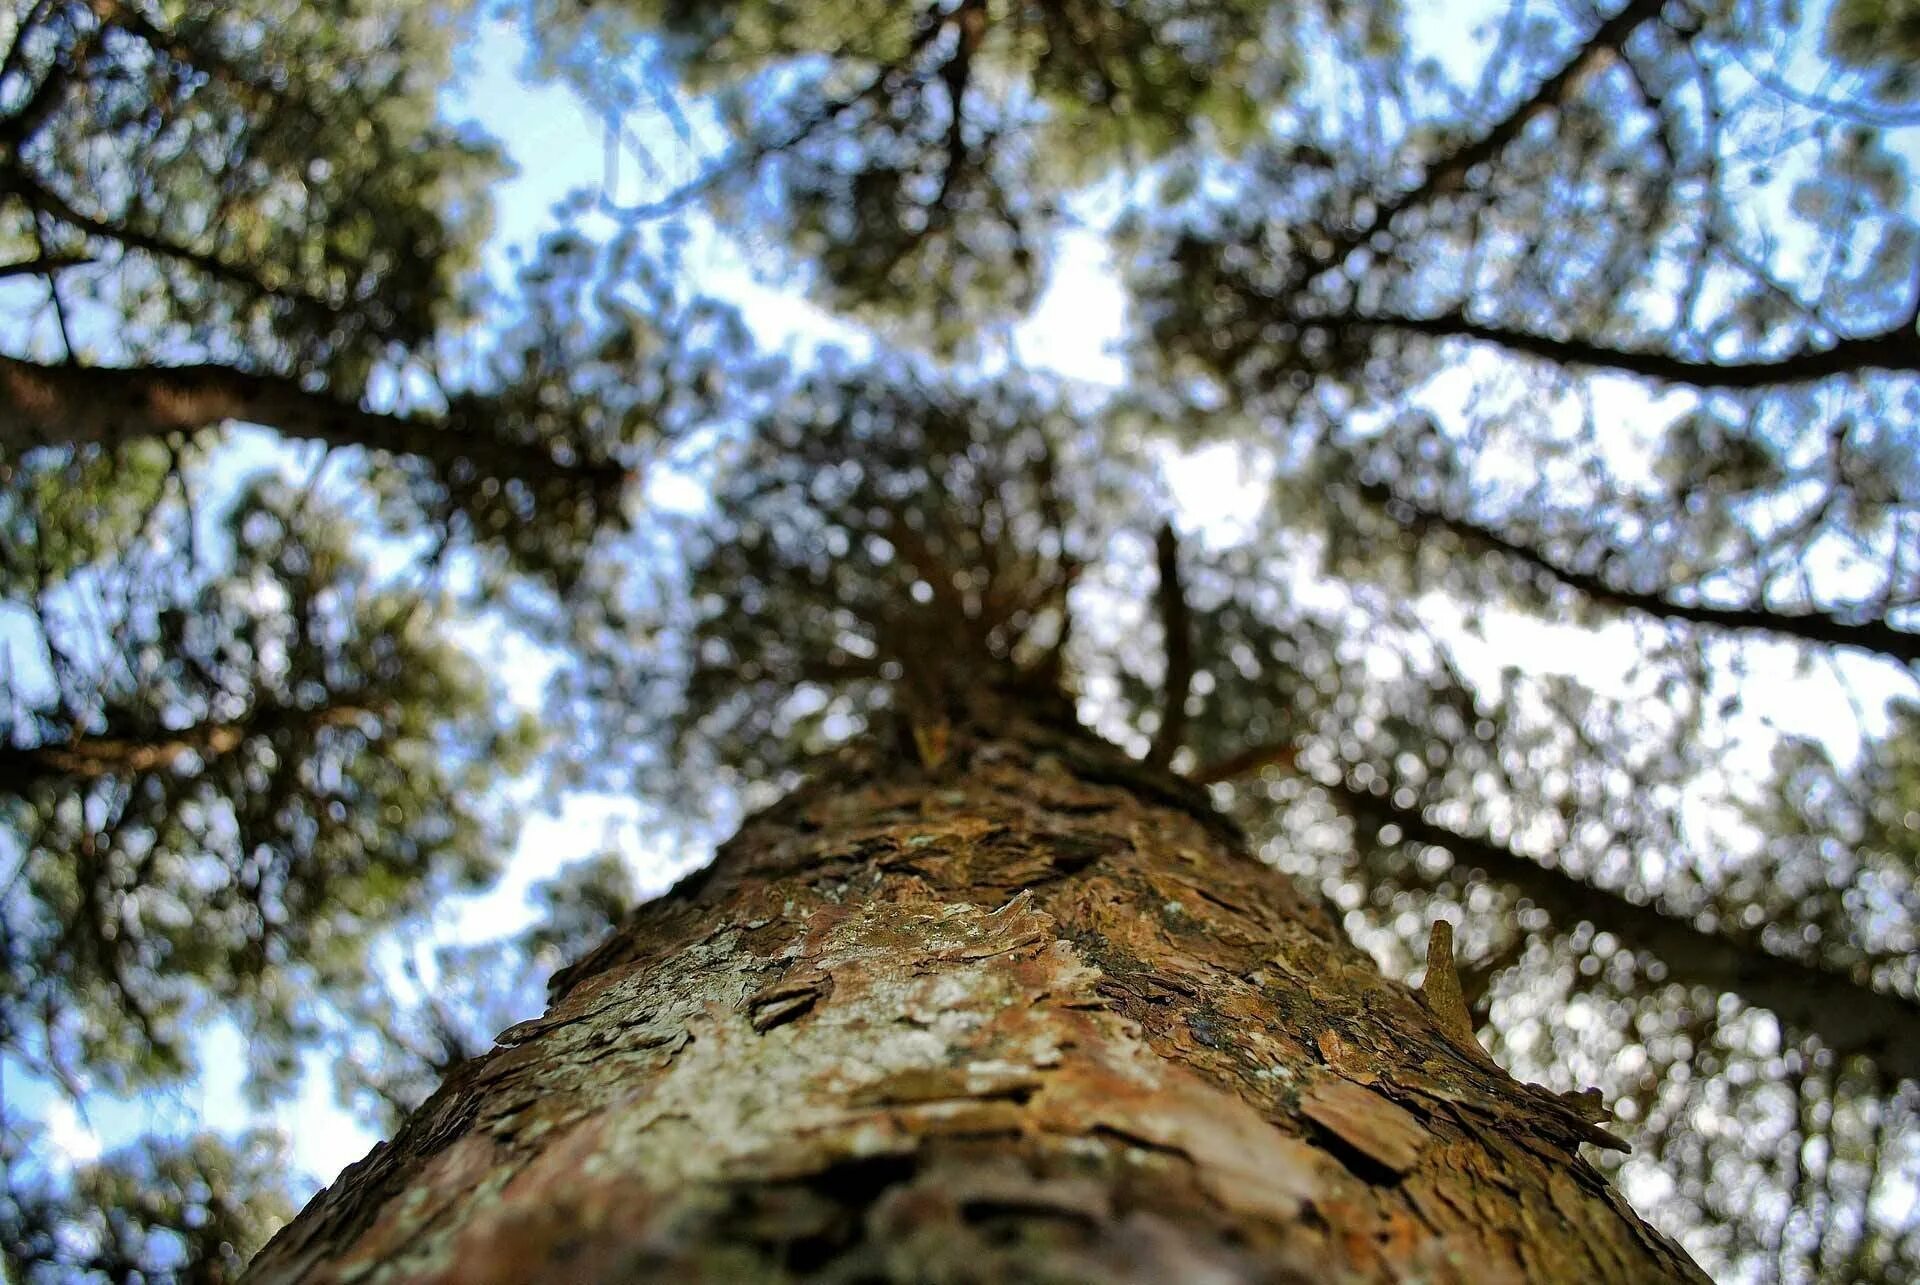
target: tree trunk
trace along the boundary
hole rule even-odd
[[[1062,721],[1014,717],[990,731],[917,736],[918,756],[875,743],[843,751],[789,798],[747,822],[709,868],[639,909],[599,950],[556,977],[549,1013],[502,1033],[496,1050],[457,1069],[397,1136],[344,1173],[259,1255],[253,1282],[754,1280],[1595,1281],[1705,1280],[1680,1250],[1638,1220],[1577,1149],[1599,1139],[1589,1101],[1514,1082],[1414,992],[1383,978],[1322,907],[1258,860],[1194,785],[1129,758]]]

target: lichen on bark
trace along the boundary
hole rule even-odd
[[[601,948],[559,977],[549,1013],[504,1032],[495,1051],[459,1069],[392,1141],[343,1174],[252,1265],[256,1282],[735,1280],[1647,1281],[1704,1279],[1679,1249],[1638,1220],[1580,1153],[1582,1142],[1608,1142],[1586,1102],[1518,1083],[1461,1049],[1410,990],[1381,976],[1321,905],[1257,859],[1196,788],[1057,721],[1010,720],[958,734],[937,766],[877,741],[842,751],[788,799],[748,821],[707,869],[636,912]]]

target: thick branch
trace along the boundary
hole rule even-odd
[[[1633,0],[1605,22],[1564,64],[1500,120],[1473,139],[1430,164],[1417,184],[1383,203],[1371,226],[1385,228],[1397,214],[1464,187],[1469,171],[1494,159],[1533,121],[1574,101],[1589,79],[1610,66],[1634,32],[1659,15],[1667,0]]]
[[[1148,764],[1165,767],[1185,739],[1186,705],[1194,675],[1190,612],[1179,570],[1179,541],[1171,523],[1162,525],[1156,539],[1158,575],[1158,605],[1164,639],[1166,669],[1161,720],[1147,757]]]
[[[612,464],[562,464],[543,446],[511,442],[450,423],[368,411],[329,395],[305,390],[295,380],[212,365],[134,368],[94,368],[46,365],[0,356],[0,454],[15,456],[35,446],[50,444],[114,444],[178,432],[192,432],[236,419],[271,427],[289,437],[425,459],[443,472],[464,458],[483,476],[537,480],[561,476],[577,478],[586,486],[618,481],[625,474]]]
[[[295,729],[311,733],[325,727],[349,726],[377,712],[366,705],[341,704],[306,710],[265,704],[237,721],[212,721],[147,736],[102,735],[81,737],[30,748],[0,748],[0,788],[22,794],[37,785],[55,781],[91,781],[106,777],[123,778],[171,769],[192,755],[205,762],[230,754],[249,738]]]
[[[1344,808],[1364,820],[1397,826],[1408,841],[1445,848],[1462,864],[1510,886],[1565,928],[1586,919],[1618,937],[1628,948],[1658,957],[1675,981],[1738,994],[1751,1004],[1772,1011],[1785,1025],[1814,1034],[1837,1053],[1867,1055],[1891,1076],[1920,1081],[1920,1001],[1882,992],[1838,972],[1771,953],[1700,928],[1684,919],[1536,862],[1486,838],[1463,834],[1429,820],[1421,810],[1343,783],[1334,786],[1314,778]]]
[[[21,276],[38,275],[51,276],[67,269],[86,265],[97,261],[90,255],[47,255],[27,260],[0,264],[0,280]]]
[[[1920,336],[1909,322],[1875,334],[1840,340],[1826,348],[1805,350],[1776,358],[1728,362],[1703,361],[1656,351],[1617,348],[1583,339],[1562,339],[1521,329],[1474,322],[1456,312],[1429,318],[1366,316],[1324,322],[1331,328],[1359,326],[1446,338],[1470,339],[1563,365],[1600,368],[1693,387],[1744,390],[1803,383],[1873,370],[1920,372]]]
[[[1759,608],[1729,608],[1678,602],[1657,594],[1636,592],[1613,586],[1599,575],[1568,566],[1539,549],[1510,539],[1493,528],[1413,505],[1379,483],[1360,486],[1363,497],[1382,506],[1402,524],[1415,529],[1436,528],[1510,558],[1603,605],[1725,630],[1765,633],[1823,645],[1852,647],[1882,655],[1907,664],[1920,663],[1920,635],[1897,629],[1882,620],[1850,622],[1826,612],[1777,612]]]

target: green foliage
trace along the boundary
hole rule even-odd
[[[982,325],[1030,309],[1045,282],[1047,249],[1069,196],[1117,170],[1152,165],[1188,142],[1235,151],[1258,136],[1267,113],[1301,81],[1301,46],[1338,20],[1261,0],[1162,0],[1142,5],[975,0],[910,6],[845,3],[814,5],[740,0],[726,4],[532,5],[528,19],[550,64],[571,71],[589,96],[617,111],[635,86],[615,69],[648,31],[658,31],[657,54],[684,88],[710,96],[733,144],[693,186],[724,195],[729,219],[774,233],[798,256],[814,297],[836,309],[906,330],[943,353],[977,349]],[[1383,50],[1395,44],[1391,9],[1380,5],[1356,19]]]
[[[356,405],[377,392],[392,415],[443,429],[399,451],[377,430],[364,440],[372,482],[409,532],[428,523],[444,547],[479,542],[515,572],[536,572],[564,586],[597,533],[623,521],[629,483],[649,450],[710,408],[713,363],[738,355],[738,323],[713,304],[683,301],[631,239],[602,253],[573,235],[554,236],[505,297],[477,284],[478,250],[489,225],[485,186],[505,173],[492,144],[437,122],[435,109],[464,16],[460,8],[341,0],[320,5],[271,3],[154,14],[133,5],[38,5],[19,16],[0,94],[13,90],[13,109],[0,123],[16,196],[0,213],[0,243],[15,245],[14,261],[66,265],[10,284],[35,309],[30,326],[10,342],[114,367],[205,362],[245,372],[290,376],[334,405]],[[108,457],[19,461],[21,469],[59,472],[73,531],[62,533],[48,495],[37,498],[36,574],[130,538],[150,503],[141,475],[181,461],[175,441],[145,443]],[[318,431],[312,417],[269,425],[297,438]],[[492,333],[475,337],[470,323],[484,314]]]
[[[398,460],[371,473],[389,528],[403,537],[417,530],[423,516],[451,540],[461,536],[493,556],[499,574],[535,577],[566,591],[598,536],[622,528],[639,499],[631,493],[647,462],[689,433],[723,415],[764,377],[737,311],[705,297],[684,298],[671,246],[659,253],[640,236],[621,236],[605,247],[570,229],[546,236],[507,290],[489,299],[496,334],[448,378],[449,426],[484,440],[449,469],[433,459]],[[494,467],[487,449],[494,442],[553,461],[551,465]]]
[[[80,1168],[63,1182],[28,1177],[22,1136],[10,1133],[3,1148],[8,1177],[0,1191],[0,1246],[10,1279],[25,1285],[137,1281],[163,1285],[236,1281],[249,1256],[293,1213],[285,1139],[257,1131],[230,1142],[208,1133],[176,1141],[148,1140]]]
[[[532,960],[538,970],[549,974],[583,957],[640,900],[630,870],[619,854],[606,852],[569,864],[553,877],[537,882],[528,898],[534,915],[521,941],[523,954]]]
[[[488,882],[512,833],[483,800],[526,759],[531,730],[500,718],[487,682],[467,656],[441,639],[434,604],[377,586],[351,552],[339,519],[270,481],[243,493],[224,526],[232,560],[216,570],[163,555],[142,556],[42,597],[43,645],[53,662],[50,692],[13,695],[7,793],[0,807],[14,868],[6,931],[5,1045],[29,1061],[118,1088],[190,1070],[192,1033],[218,1012],[234,1015],[251,1036],[256,1073],[285,1077],[325,995],[365,978],[370,937],[450,893]],[[113,620],[105,641],[96,637],[94,612]]]
[[[1871,92],[1884,99],[1911,99],[1920,89],[1915,67],[1920,67],[1920,7],[1911,0],[1836,0],[1828,13],[1825,50],[1839,60],[1869,70]]]
[[[158,507],[175,497],[178,458],[166,444],[151,440],[135,443],[120,451],[70,454],[63,458],[53,451],[0,466],[0,539],[0,593],[9,597],[32,594],[42,584],[56,584],[83,567],[104,562],[142,537]]]
[[[1893,705],[1887,734],[1869,743],[1856,763],[1838,762],[1830,749],[1805,737],[1785,741],[1775,750],[1773,778],[1766,796],[1751,807],[1751,820],[1768,841],[1763,855],[1725,895],[1735,912],[1785,938],[1784,949],[1814,949],[1900,993],[1920,994],[1920,706],[1907,699]]]
[[[486,229],[482,187],[501,172],[492,148],[435,122],[435,93],[447,70],[452,31],[445,8],[369,0],[269,0],[217,6],[171,3],[157,9],[115,1],[35,5],[14,10],[4,90],[11,107],[0,129],[13,198],[0,213],[0,239],[15,260],[72,256],[91,260],[53,279],[88,335],[97,310],[116,322],[109,357],[190,359],[189,353],[279,371],[323,371],[351,397],[389,345],[417,346],[458,315],[456,287]]]

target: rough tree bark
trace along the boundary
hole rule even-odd
[[[502,1033],[497,1049],[457,1069],[392,1141],[349,1169],[259,1255],[254,1282],[723,1280],[1584,1281],[1705,1280],[1680,1250],[1641,1222],[1578,1151],[1582,1142],[1609,1143],[1590,1100],[1513,1082],[1459,1029],[1442,979],[1419,994],[1384,978],[1321,906],[1257,859],[1196,786],[1144,765],[1033,704],[843,751],[786,800],[749,820],[709,868],[638,911],[596,952],[556,977],[549,1013]]]

